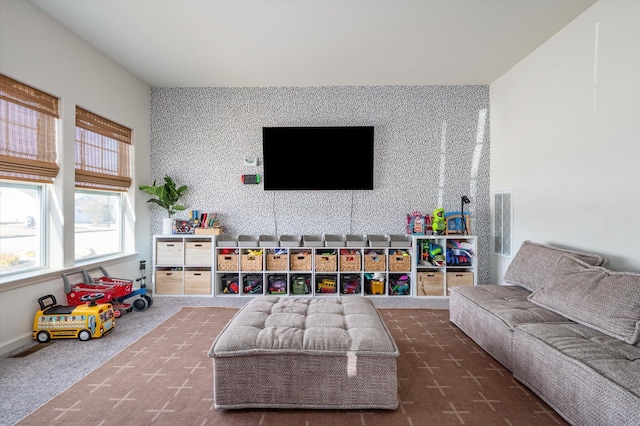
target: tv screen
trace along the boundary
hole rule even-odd
[[[352,127],[263,127],[263,182],[265,190],[373,190],[374,150],[374,126],[354,126]]]

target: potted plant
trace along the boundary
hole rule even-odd
[[[163,219],[163,234],[171,234],[172,221],[171,217],[178,211],[182,211],[186,209],[185,205],[177,204],[183,194],[187,189],[186,185],[178,187],[173,179],[165,174],[164,179],[164,183],[157,184],[155,180],[152,185],[143,185],[139,186],[139,189],[151,195],[154,198],[150,198],[147,202],[156,204],[167,211],[168,217]]]

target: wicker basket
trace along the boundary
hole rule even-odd
[[[290,270],[295,271],[311,271],[312,268],[311,263],[311,255],[306,253],[290,253]]]
[[[389,255],[389,271],[398,272],[406,272],[411,271],[411,255]]]
[[[244,254],[241,257],[241,271],[259,271],[263,270],[263,264],[262,255]]]
[[[218,254],[217,259],[217,271],[238,271],[238,254]]]
[[[319,272],[333,272],[337,271],[337,257],[334,253],[329,255],[315,255],[315,270]]]
[[[364,254],[364,271],[386,271],[386,255],[379,253],[374,254]]]
[[[287,270],[287,255],[273,254],[267,254],[266,261],[266,269],[270,271],[283,271]]]
[[[340,271],[361,271],[362,269],[361,254],[348,254],[346,255],[340,255]]]

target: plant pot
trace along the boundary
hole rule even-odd
[[[163,235],[167,235],[172,234],[172,228],[173,220],[170,218],[163,218],[163,220],[162,225],[163,223],[162,233]]]

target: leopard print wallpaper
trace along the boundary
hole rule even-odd
[[[471,233],[478,236],[479,285],[489,280],[490,221],[489,201],[489,86],[386,86],[370,87],[349,86],[345,87],[208,88],[153,88],[151,99],[151,179],[161,179],[166,173],[189,188],[182,201],[190,209],[216,213],[227,234],[405,234],[406,214],[415,211],[430,213],[437,207],[443,207],[448,211],[460,211],[461,196],[466,195],[472,200],[464,209],[471,212]],[[365,191],[264,191],[262,185],[243,185],[240,178],[244,174],[262,174],[262,126],[374,126],[374,189]],[[290,174],[304,176],[306,159],[323,147],[301,145],[291,156]],[[151,208],[151,234],[161,233],[162,210]],[[245,157],[257,157],[258,166],[244,166]],[[188,217],[187,211],[175,217]],[[327,164],[327,173],[331,173],[331,165]]]

